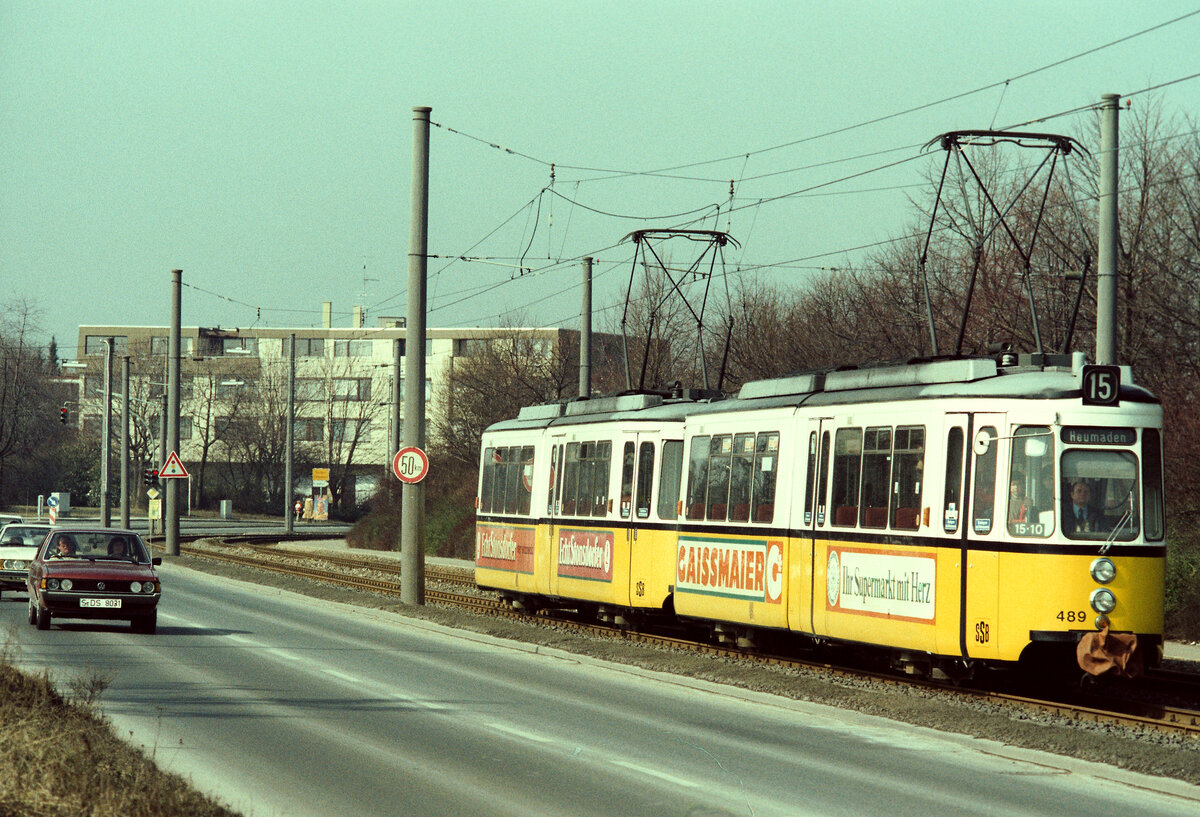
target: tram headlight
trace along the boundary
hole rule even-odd
[[[1097,612],[1103,614],[1109,614],[1115,607],[1116,601],[1115,596],[1111,591],[1106,588],[1098,588],[1091,593],[1089,601],[1093,609]]]
[[[1114,563],[1108,557],[1100,557],[1093,561],[1090,567],[1090,574],[1095,581],[1101,584],[1107,584],[1114,578],[1116,571]]]
[[[1095,626],[1097,630],[1103,630],[1110,626],[1110,619],[1105,615],[1098,615],[1095,619]]]

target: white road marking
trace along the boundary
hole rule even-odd
[[[503,724],[495,723],[488,723],[486,727],[519,738],[545,744],[550,744],[555,742],[553,739],[543,736],[511,728]]]
[[[629,762],[618,760],[611,760],[612,764],[635,772],[656,778],[682,787],[693,788],[698,788],[698,784],[660,772]]]

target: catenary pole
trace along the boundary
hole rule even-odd
[[[1097,286],[1096,363],[1102,365],[1113,365],[1117,364],[1116,333],[1116,302],[1118,266],[1118,212],[1119,94],[1107,94],[1102,97],[1101,114],[1100,179],[1099,202]]]
[[[172,270],[171,315],[171,324],[168,342],[168,421],[167,444],[170,453],[178,455],[180,436],[179,424],[180,404],[180,351],[182,270]],[[163,481],[166,499],[164,516],[165,550],[167,556],[176,557],[180,555],[179,479],[171,478]]]
[[[390,471],[390,460],[399,450],[401,446],[402,402],[402,359],[404,355],[404,341],[396,337],[393,341],[392,386],[391,399],[389,407],[390,416],[389,433],[388,467],[384,470]]]
[[[425,389],[426,299],[430,107],[413,107],[413,137],[407,315],[406,320],[406,355],[405,366],[408,385],[404,395],[404,445],[425,448]],[[424,485],[404,483],[402,490],[401,561],[401,600],[406,604],[424,605],[424,526],[425,498]]]
[[[294,440],[295,410],[296,343],[296,334],[292,332],[289,336],[288,407],[285,436],[285,468],[283,498],[284,506],[285,532],[291,534],[294,529],[294,476],[293,472],[294,466],[293,456]]]
[[[111,525],[110,468],[111,462],[112,392],[113,363],[112,362],[114,337],[105,338],[104,410],[102,422],[102,439],[100,487],[101,510],[101,526],[108,529]]]
[[[591,390],[591,373],[592,307],[592,257],[584,257],[583,262],[583,299],[581,311],[580,354],[579,396],[584,399],[590,398]]]
[[[121,457],[119,470],[120,476],[120,508],[121,528],[128,530],[130,525],[129,488],[129,419],[130,397],[129,393],[130,375],[130,357],[126,354],[122,359],[122,403],[120,445]]]

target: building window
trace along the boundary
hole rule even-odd
[[[237,337],[233,338],[221,338],[221,355],[229,355],[258,356],[258,339],[251,337]]]
[[[369,418],[360,418],[356,419],[333,420],[331,424],[331,432],[333,441],[338,443],[353,442],[361,442],[370,439],[371,433],[371,424]]]
[[[334,340],[334,357],[368,357],[372,356],[373,350],[372,340]]]
[[[106,336],[108,335],[94,336],[90,335],[85,337],[85,355],[103,355],[106,351],[106,346],[105,342],[109,337],[113,337],[113,354],[124,354],[127,348],[128,340],[128,336]]]
[[[296,418],[294,426],[294,440],[297,442],[324,442],[324,420],[321,418]]]
[[[320,357],[324,355],[324,338],[296,338],[296,357]]]
[[[349,401],[364,401],[370,399],[371,391],[371,380],[367,378],[336,378],[331,381],[332,389],[331,399]]]
[[[425,382],[425,401],[429,403],[432,393],[432,380],[427,378]],[[404,396],[404,389],[405,379],[401,377],[400,384],[400,396],[403,401]]]
[[[155,336],[150,338],[150,354],[153,356],[167,356],[169,348],[169,339],[165,336]],[[192,356],[193,344],[194,339],[190,337],[180,337],[181,356]]]
[[[295,382],[295,396],[298,401],[320,401],[324,400],[325,394],[325,380],[322,378],[297,378]]]
[[[250,383],[240,380],[231,379],[217,382],[215,392],[215,398],[222,400],[229,400],[234,399],[251,387]]]

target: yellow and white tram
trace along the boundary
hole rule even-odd
[[[582,605],[611,620],[656,611],[707,624],[724,638],[751,642],[762,630],[790,631],[818,640],[880,647],[910,666],[958,671],[979,663],[1001,664],[1047,653],[1073,654],[1082,636],[1103,630],[1137,635],[1140,655],[1151,666],[1161,658],[1164,558],[1161,407],[1149,392],[1131,383],[1128,368],[1102,370],[1101,401],[1082,355],[938,360],[749,382],[733,400],[696,393],[644,394],[532,407],[485,432],[479,485],[476,581],[519,605]]]

